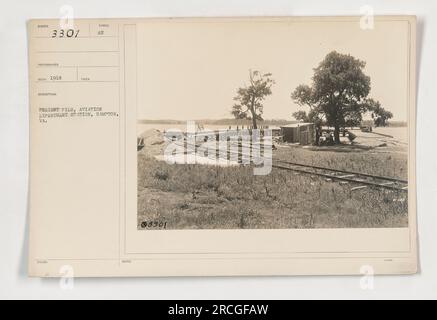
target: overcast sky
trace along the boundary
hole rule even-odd
[[[248,83],[249,69],[271,73],[276,83],[272,89],[273,94],[264,101],[264,119],[292,119],[290,114],[302,108],[293,103],[289,94],[300,84],[311,84],[313,69],[330,51],[335,50],[341,53],[347,53],[367,62],[364,72],[371,77],[372,87],[370,97],[380,101],[383,107],[394,113],[394,120],[406,120],[407,109],[408,33],[408,22],[376,22],[374,30],[361,30],[358,22],[246,22],[175,22],[171,23],[157,22],[143,24],[138,27],[138,119],[170,119],[185,120],[231,118],[230,111],[237,88]]]

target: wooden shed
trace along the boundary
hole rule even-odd
[[[314,143],[315,139],[315,125],[312,123],[298,123],[282,126],[281,127],[281,133],[283,137],[284,142],[294,143],[298,143],[302,145],[306,145]]]

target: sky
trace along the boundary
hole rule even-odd
[[[362,30],[358,21],[276,21],[204,21],[198,22],[175,20],[171,22],[154,21],[139,25],[137,32],[138,94],[137,119],[164,119],[187,120],[233,118],[230,112],[238,88],[248,83],[249,70],[258,70],[264,73],[272,73],[272,77],[276,82],[272,89],[272,95],[265,99],[263,119],[283,119],[292,120],[292,113],[298,110],[309,110],[295,104],[290,97],[291,92],[300,84],[311,84],[312,71],[328,53],[334,50],[351,55],[366,62],[365,73],[371,77],[371,91],[369,97],[379,100],[384,108],[394,113],[394,120],[403,121],[407,120],[408,74],[408,24],[404,21],[375,21],[374,30]]]

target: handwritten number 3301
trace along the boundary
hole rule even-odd
[[[51,37],[54,38],[77,38],[80,30],[78,30],[71,29],[65,30],[63,29],[59,30],[56,29],[52,31],[52,33]]]

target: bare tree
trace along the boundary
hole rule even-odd
[[[266,97],[272,94],[271,88],[275,82],[271,78],[271,73],[262,74],[258,71],[251,71],[250,69],[249,74],[250,85],[239,88],[236,95],[233,100],[236,102],[233,106],[231,112],[235,119],[247,119],[252,120],[253,129],[257,129],[257,120],[262,121],[263,107],[263,102]]]

